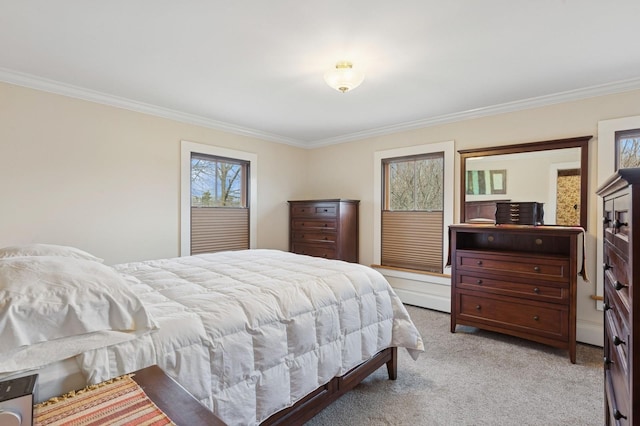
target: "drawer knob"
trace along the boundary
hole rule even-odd
[[[533,268],[535,272],[540,272],[540,267],[538,266],[534,266],[534,268]]]
[[[325,223],[324,226],[325,227],[327,227],[329,225]]]
[[[328,212],[328,209],[324,209],[324,212]]]
[[[328,236],[327,238],[325,235],[324,240],[328,240]]]
[[[604,271],[605,271],[609,270],[613,268],[611,264],[610,266],[607,262],[603,263],[603,267]]]
[[[476,305],[475,309],[479,311],[480,309],[481,311],[481,306],[480,305]]]
[[[614,225],[617,230],[623,226],[628,226],[628,223],[626,222],[622,222],[618,220],[615,220]]]
[[[540,289],[536,287],[536,288],[533,289],[533,292],[537,294],[541,293],[540,292]]]
[[[623,419],[627,419],[627,416],[625,416],[617,409],[615,409],[613,415],[613,417],[617,420]]]
[[[610,303],[605,302],[603,305],[603,307],[604,311],[608,311],[609,310],[613,308],[608,304]]]
[[[482,285],[483,284],[483,280],[482,279],[478,279],[477,282],[478,285]]]
[[[478,260],[477,263],[477,265],[481,266],[483,263],[481,260]]]
[[[626,287],[628,287],[627,286],[619,281],[616,280],[614,286],[615,289],[619,291]]]
[[[535,315],[537,316],[535,316],[532,318],[536,321],[539,321],[539,316]]]
[[[604,363],[605,367],[609,366],[614,363],[610,358],[605,356],[604,359]]]
[[[622,340],[617,336],[614,336],[613,343],[616,346],[618,346],[622,344],[626,344],[626,342]]]

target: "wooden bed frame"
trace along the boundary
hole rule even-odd
[[[334,377],[331,381],[315,390],[291,407],[280,411],[274,414],[262,423],[263,426],[280,425],[300,425],[309,420],[340,397],[355,387],[371,374],[386,363],[389,380],[397,380],[397,347],[392,347],[383,350],[366,362],[354,368],[344,375],[339,377]]]

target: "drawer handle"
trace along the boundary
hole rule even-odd
[[[477,282],[478,285],[482,285],[483,284],[483,280],[482,279],[478,279]]]
[[[478,260],[477,263],[478,266],[480,266],[484,263],[480,260]]]
[[[611,358],[605,356],[604,359],[604,363],[605,367],[609,366],[615,363],[610,359]]]
[[[618,346],[622,344],[626,344],[626,342],[622,340],[617,336],[614,336],[613,343],[616,346]]]
[[[540,267],[538,266],[534,266],[534,268],[533,268],[535,272],[540,272]]]
[[[627,419],[627,416],[625,416],[617,409],[615,409],[613,415],[613,417],[617,420],[623,419]]]
[[[604,311],[608,311],[609,310],[613,308],[608,304],[610,303],[605,302],[603,305],[603,307]]]
[[[328,209],[324,209],[324,212],[328,212]]]
[[[532,318],[536,321],[539,321],[539,316],[536,315]]]
[[[479,311],[480,309],[481,311],[481,305],[476,305],[475,309]]]
[[[627,287],[627,286],[619,281],[616,280],[615,283],[614,288],[618,291],[622,290],[622,289]]]
[[[533,289],[533,292],[537,294],[541,293],[540,292],[540,289],[536,287],[536,288]]]
[[[618,220],[615,220],[614,225],[617,230],[623,226],[628,226],[628,223],[626,222],[622,222]]]
[[[604,271],[605,271],[609,270],[613,268],[613,266],[605,262],[604,264],[603,262],[603,267]]]

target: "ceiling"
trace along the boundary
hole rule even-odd
[[[640,1],[636,0],[483,0],[321,0],[171,0],[0,0],[0,80],[6,81],[292,145],[314,147],[443,122],[625,90],[640,88]],[[367,75],[361,86],[344,94],[329,88],[323,81],[323,73],[341,60],[349,60]]]

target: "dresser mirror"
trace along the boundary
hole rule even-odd
[[[580,137],[495,147],[460,150],[461,165],[460,212],[460,223],[495,223],[496,202],[518,203],[542,203],[544,225],[580,226],[587,229],[588,171],[588,143],[592,136]]]

